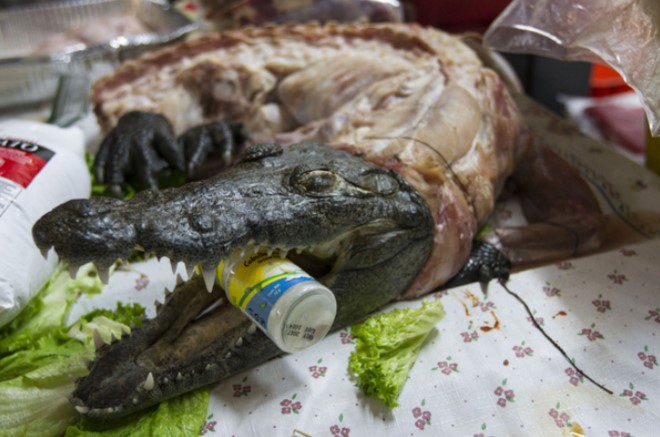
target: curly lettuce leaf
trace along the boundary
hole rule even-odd
[[[142,314],[143,310],[132,305],[119,307],[115,312],[97,313],[84,316],[74,327],[87,334],[73,338],[68,333],[73,329],[64,324],[71,305],[80,294],[93,294],[101,292],[102,284],[91,266],[84,267],[75,279],[71,278],[63,265],[59,265],[46,285],[14,320],[0,330],[0,424],[0,436],[57,436],[62,434],[68,425],[79,419],[78,414],[68,401],[68,395],[73,389],[75,380],[88,373],[85,361],[94,357],[93,336],[84,325],[91,322],[104,339],[114,333],[108,329],[117,329],[118,324],[134,324],[138,313]],[[103,322],[104,315],[113,320],[111,324]]]
[[[420,308],[411,308],[397,309],[370,318],[362,323],[351,327],[351,333],[356,341],[356,347],[349,359],[349,369],[357,379],[359,388],[368,396],[380,398],[386,406],[393,408],[398,406],[397,400],[412,367],[423,344],[436,325],[446,315],[439,299],[431,301],[423,301]]]

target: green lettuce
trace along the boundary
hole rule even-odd
[[[65,437],[150,437],[155,436],[162,437],[195,436],[199,434],[207,414],[209,395],[209,389],[203,388],[161,403],[156,407],[149,411],[131,416],[118,422],[105,422],[86,419],[66,430]]]
[[[48,282],[15,319],[0,330],[0,424],[0,436],[50,436],[63,431],[67,425],[76,419],[77,414],[66,398],[72,389],[74,380],[88,372],[84,360],[92,358],[94,349],[82,342],[71,338],[67,335],[66,318],[71,305],[79,294],[93,294],[101,291],[102,286],[92,266],[85,266],[76,280],[71,279],[63,265],[59,265]]]
[[[162,404],[155,409],[100,428],[89,420],[81,421],[81,417],[68,400],[68,396],[73,390],[76,379],[89,373],[85,363],[95,356],[94,333],[98,333],[105,342],[129,332],[131,326],[139,326],[145,309],[136,304],[126,305],[118,304],[116,310],[95,310],[86,314],[70,326],[65,323],[71,306],[78,296],[100,293],[103,287],[92,265],[83,266],[75,279],[71,279],[65,267],[60,264],[44,287],[12,322],[0,329],[0,429],[0,437],[52,437],[66,435],[101,435],[105,436],[140,435],[198,435],[208,409],[208,389]],[[68,431],[66,427],[78,423]]]
[[[368,396],[380,398],[386,406],[393,408],[398,406],[397,400],[420,350],[425,341],[436,325],[446,315],[439,299],[430,301],[423,301],[420,308],[411,308],[397,309],[370,318],[362,323],[351,327],[351,334],[356,341],[356,346],[349,359],[349,369],[357,379],[359,388]]]

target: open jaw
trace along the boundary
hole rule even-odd
[[[318,144],[308,142],[286,147],[262,144],[248,151],[241,163],[216,177],[176,189],[140,193],[127,202],[103,198],[67,202],[43,217],[32,230],[36,243],[44,251],[53,246],[62,259],[74,266],[93,260],[102,271],[118,258],[126,259],[135,248],[200,269],[189,281],[179,284],[158,309],[156,317],[146,321],[129,336],[100,348],[88,376],[79,380],[71,401],[81,413],[96,417],[110,418],[125,415],[199,387],[218,382],[282,353],[244,314],[225,301],[224,291],[212,281],[215,268],[221,260],[237,250],[278,250],[329,287],[338,301],[334,329],[353,324],[401,294],[424,265],[432,246],[433,222],[427,205],[418,193],[393,171],[372,165],[357,157]]]

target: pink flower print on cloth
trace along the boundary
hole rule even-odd
[[[643,401],[649,400],[646,394],[638,390],[635,390],[634,386],[631,382],[628,389],[624,389],[618,396],[629,398],[630,402],[635,406],[639,405]]]
[[[439,370],[446,375],[450,375],[454,372],[458,372],[458,364],[450,361],[453,359],[449,356],[443,361],[439,361],[436,366],[431,369],[432,371]]]
[[[217,421],[213,420],[212,421],[213,415],[214,414],[210,414],[206,419],[204,424],[203,425],[199,435],[204,435],[208,432],[215,432],[215,428],[217,424]]]
[[[339,415],[338,419],[339,423],[335,424],[330,427],[330,433],[331,431],[333,437],[349,437],[350,435],[350,428],[343,426],[343,417],[344,419],[343,413]]]
[[[515,345],[512,349],[515,353],[516,357],[521,358],[523,358],[527,356],[533,356],[533,352],[534,352],[532,348],[528,346],[525,346],[525,341],[524,341],[519,345]]]
[[[551,297],[560,296],[561,290],[558,288],[553,286],[548,282],[546,282],[546,285],[542,287],[543,291],[546,295],[546,296]]]
[[[608,432],[608,436],[611,437],[632,437],[632,435],[630,433],[621,431],[611,430],[609,431]]]
[[[493,302],[491,301],[480,301],[478,304],[478,305],[482,312],[486,312],[492,309],[494,309],[496,308]]]
[[[140,291],[148,286],[150,282],[148,277],[144,274],[140,274],[140,276],[135,280],[135,284],[134,288],[136,291]]]
[[[478,341],[479,337],[478,332],[474,329],[471,333],[467,331],[460,333],[461,337],[463,338],[463,342],[468,343],[475,341]]]
[[[423,410],[423,407],[425,407],[425,399],[423,399],[420,406],[413,408],[412,413],[414,419],[416,419],[414,424],[419,430],[424,430],[426,426],[431,425],[431,419],[432,415],[431,412],[427,410]]]
[[[578,386],[578,384],[584,382],[584,379],[582,375],[572,367],[569,367],[565,369],[566,376],[567,375],[568,375],[570,384],[575,385],[573,386]]]
[[[592,303],[596,308],[598,312],[604,313],[609,310],[611,310],[611,307],[610,302],[611,301],[602,299],[602,295],[599,294],[598,298],[592,301]]]
[[[233,397],[237,397],[248,396],[251,391],[251,386],[249,385],[245,385],[243,384],[247,381],[247,377],[244,377],[241,383],[235,384],[232,385],[233,395]]]
[[[622,285],[624,283],[623,282],[627,281],[627,277],[623,274],[619,274],[616,269],[615,271],[607,276],[614,284]]]
[[[530,322],[533,326],[535,323],[542,327],[544,326],[544,318],[542,317],[537,317],[535,316],[534,318],[527,316],[529,317],[526,318],[528,322]],[[536,314],[536,310],[532,313],[535,315]]]
[[[645,320],[653,320],[657,323],[660,323],[660,308],[656,308],[655,310],[650,310],[648,311],[649,315],[645,317]]]
[[[560,411],[560,403],[558,402],[555,407],[550,409],[548,414],[554,420],[555,424],[558,428],[572,427],[571,419],[568,413]]]
[[[285,399],[280,402],[281,410],[281,414],[285,415],[286,414],[292,414],[290,413],[298,414],[302,406],[301,402],[295,400],[298,395],[294,393],[290,399]]]
[[[501,384],[494,390],[494,394],[499,397],[497,401],[497,405],[503,408],[507,406],[507,402],[514,402],[515,394],[512,389],[506,389],[505,387],[507,383],[507,379],[504,379]]]
[[[320,366],[319,364],[323,361],[321,357],[317,361],[317,365],[310,366],[308,369],[311,374],[313,378],[317,379],[321,377],[325,377],[327,371],[327,367],[325,366]]]
[[[653,366],[658,366],[658,362],[656,356],[648,353],[649,351],[648,346],[644,346],[644,351],[640,351],[638,354],[638,358],[643,361],[643,365],[649,369],[653,369],[655,367]]]
[[[344,344],[354,344],[355,342],[354,337],[346,330],[341,330],[339,335],[341,343]]]
[[[596,341],[596,340],[600,339],[604,339],[604,337],[599,331],[595,330],[595,324],[592,324],[590,328],[583,328],[577,335],[583,336],[587,337],[590,342]]]
[[[573,264],[569,261],[562,261],[556,264],[556,265],[559,270],[564,270],[564,271],[573,269],[574,268]]]

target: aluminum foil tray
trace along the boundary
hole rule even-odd
[[[72,74],[86,74],[93,81],[124,61],[145,51],[180,39],[197,28],[197,24],[162,0],[79,0],[31,7],[22,7],[0,10],[0,108],[28,105],[49,100],[55,93],[60,75]],[[133,26],[133,31],[121,34],[123,30],[131,27],[118,25],[123,20],[140,26]]]

